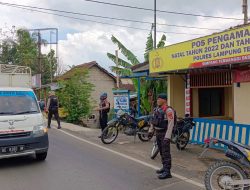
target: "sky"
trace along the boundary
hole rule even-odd
[[[119,39],[124,45],[136,55],[140,62],[144,62],[144,53],[146,41],[151,28],[151,24],[138,23],[105,19],[69,14],[52,12],[52,13],[61,14],[82,19],[82,20],[73,19],[27,10],[6,6],[0,4],[0,28],[5,29],[10,27],[31,29],[38,28],[58,28],[59,33],[58,50],[58,57],[64,69],[70,68],[67,66],[78,65],[86,62],[97,61],[102,67],[108,69],[115,64],[106,57],[107,52],[114,53],[117,47],[111,40],[112,35]],[[157,23],[164,24],[214,29],[216,30],[208,30],[183,27],[174,27],[163,25],[157,25],[157,42],[164,33],[167,37],[167,45],[177,43],[213,33],[243,23],[241,20],[223,19],[217,19],[201,17],[197,17],[157,12]],[[152,11],[141,10],[112,6],[81,0],[0,0],[0,3],[10,3],[52,9],[95,15],[141,21],[153,23],[154,15]],[[242,9],[242,0],[157,0],[157,9],[167,11],[181,12],[204,15],[209,15],[223,17],[243,18]],[[154,0],[99,0],[103,2],[113,3],[153,9],[154,5]],[[100,22],[104,22],[112,25],[109,25],[86,21],[85,19]],[[137,28],[146,29],[143,30],[121,27],[121,25]],[[55,36],[52,32],[51,37],[52,41],[55,41]],[[48,34],[44,34],[44,38],[48,38]],[[188,33],[186,34],[174,34],[176,33]]]

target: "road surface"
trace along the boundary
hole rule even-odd
[[[32,157],[19,158],[4,160],[0,160],[0,189],[3,190],[163,190],[167,189],[176,190],[197,190],[202,188],[175,177],[171,179],[162,181],[157,179],[154,169],[151,168],[115,153],[110,152],[97,146],[81,141],[60,131],[53,129],[49,131],[50,144],[49,153],[46,161],[42,162],[34,161]]]

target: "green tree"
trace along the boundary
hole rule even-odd
[[[69,122],[75,123],[79,123],[81,118],[85,116],[88,116],[92,108],[91,105],[91,93],[93,90],[93,85],[87,81],[88,75],[87,71],[81,71],[74,73],[74,74],[70,79],[60,82],[60,85],[63,87],[58,94],[59,98],[60,104],[65,110],[68,114],[66,120]]]
[[[15,61],[16,50],[17,52],[16,47],[16,45],[14,41],[15,40],[9,39],[11,38],[8,38],[4,39],[0,45],[1,54],[0,55],[0,63],[3,64],[13,64],[17,61]]]
[[[15,63],[13,64],[17,64],[19,65],[32,67],[37,61],[38,50],[36,42],[34,38],[32,38],[30,34],[27,30],[26,30],[21,29],[17,30],[17,39],[13,48],[16,49],[15,54]],[[35,68],[37,68],[36,66]]]
[[[0,47],[1,52],[0,57],[0,63],[3,64],[13,64],[23,66],[27,66],[31,68],[33,76],[35,74],[42,74],[42,84],[46,84],[50,82],[51,78],[51,75],[53,78],[56,72],[58,63],[57,64],[57,59],[55,57],[55,52],[56,51],[52,50],[47,54],[42,54],[41,57],[41,68],[38,59],[38,47],[37,38],[35,33],[31,34],[26,30],[24,29],[20,29],[16,31],[15,38],[11,39],[7,37],[3,41]],[[41,40],[41,44],[46,44],[46,40]],[[52,70],[52,74],[51,73]]]
[[[57,60],[55,56],[55,52],[53,49],[46,55],[42,55],[42,61],[41,59],[42,65],[42,84],[46,84],[51,83],[51,79],[53,80],[55,74],[57,70],[58,65]],[[36,71],[36,73],[39,73],[39,69],[38,71],[37,68],[33,68],[33,71]],[[32,65],[34,66],[37,64]]]

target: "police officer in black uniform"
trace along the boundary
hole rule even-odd
[[[163,167],[155,172],[155,173],[159,174],[157,178],[162,179],[172,178],[171,171],[171,160],[170,145],[170,141],[172,133],[175,123],[175,116],[176,118],[175,112],[172,108],[167,105],[167,95],[164,93],[158,95],[157,102],[157,108],[155,108],[154,113],[154,118],[152,122],[154,126],[156,132],[156,136],[157,144],[159,148],[161,157],[162,159],[162,163]]]
[[[99,111],[99,117],[100,117],[99,119],[102,132],[107,126],[108,120],[108,113],[110,109],[110,104],[107,99],[107,93],[102,93],[100,97],[99,109],[98,107],[96,110]],[[101,137],[100,135],[99,138]]]
[[[61,129],[60,121],[59,116],[58,110],[59,106],[58,98],[55,96],[55,92],[53,91],[52,90],[49,94],[48,102],[47,104],[48,120],[48,128],[51,128],[51,121],[53,114],[58,124],[58,129]]]

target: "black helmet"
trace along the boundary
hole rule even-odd
[[[159,94],[157,98],[161,98],[162,99],[167,100],[167,94],[166,93],[163,93]]]
[[[107,93],[102,93],[100,97],[100,100],[105,100],[107,97]]]

